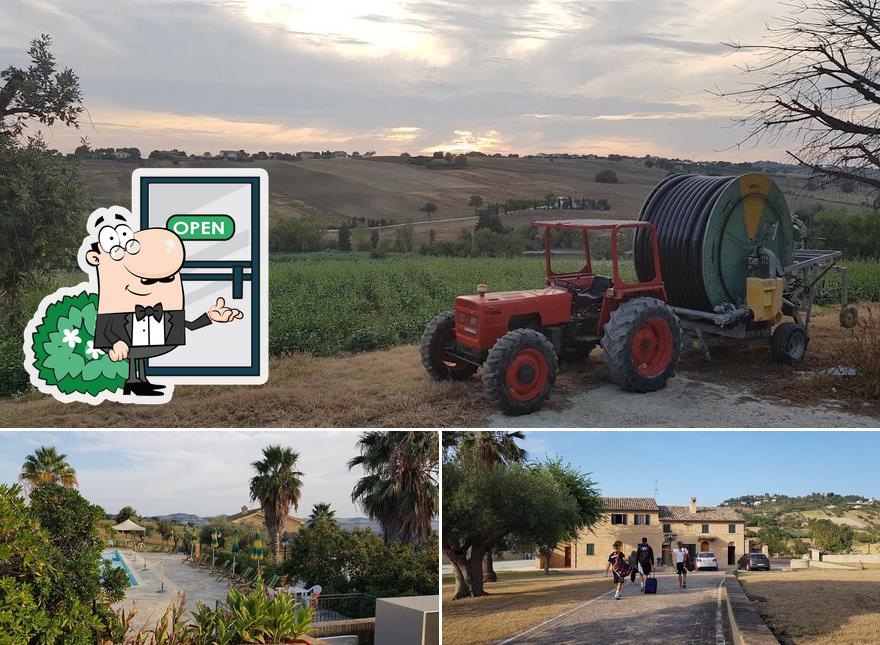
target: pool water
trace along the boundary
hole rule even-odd
[[[111,562],[111,565],[115,568],[120,568],[124,570],[130,582],[131,586],[137,586],[138,582],[124,560],[117,549],[113,551],[108,551],[102,552],[102,558]]]

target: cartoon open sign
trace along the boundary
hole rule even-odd
[[[108,400],[142,403],[161,403],[170,400],[175,384],[223,383],[252,384],[264,383],[268,377],[268,176],[264,170],[220,169],[138,169],[132,174],[132,212],[120,206],[97,209],[89,216],[77,259],[89,280],[73,287],[64,287],[44,297],[25,329],[23,340],[24,364],[33,386],[63,402],[80,401],[95,404]]]
[[[222,298],[226,305],[243,312],[243,320],[234,325],[214,325],[188,335],[186,344],[171,352],[147,360],[146,373],[163,383],[261,383],[266,381],[268,373],[268,179],[266,171],[258,169],[137,169],[132,176],[132,210],[141,228],[168,228],[183,241],[186,255],[181,274],[184,289],[186,311],[195,316],[206,310]]]

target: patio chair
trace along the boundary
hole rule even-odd
[[[218,575],[216,580],[219,581],[230,578],[231,574],[232,561],[225,561],[218,567],[217,567],[215,571]]]
[[[265,586],[268,588],[275,588],[279,580],[280,576],[276,574],[267,582],[265,582]]]

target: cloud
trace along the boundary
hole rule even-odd
[[[304,472],[301,504],[297,515],[306,517],[313,504],[324,501],[331,503],[340,517],[363,515],[351,502],[350,495],[357,478],[363,474],[358,468],[349,472],[346,462],[357,454],[355,444],[360,435],[350,431],[241,432],[211,431],[79,431],[47,433],[0,433],[0,439],[7,457],[0,461],[0,482],[13,483],[26,455],[39,445],[56,445],[77,471],[80,491],[86,498],[113,513],[125,505],[132,505],[144,516],[183,512],[204,516],[235,513],[245,504],[253,506],[248,493],[249,479],[254,474],[250,464],[261,457],[261,449],[271,443],[290,447],[300,453],[298,468]]]
[[[111,0],[85,0],[73,7],[48,0],[9,0],[0,28],[0,52],[7,64],[23,64],[28,40],[43,31],[53,35],[58,61],[78,71],[95,128],[85,119],[79,132],[56,127],[47,132],[50,145],[70,151],[84,134],[96,145],[217,150],[221,148],[374,148],[380,153],[434,149],[430,142],[461,152],[468,143],[487,151],[534,152],[552,150],[578,152],[578,142],[626,140],[644,142],[651,152],[704,158],[738,140],[740,132],[730,126],[731,106],[711,99],[706,88],[733,86],[740,80],[734,67],[741,55],[731,56],[718,43],[728,40],[756,40],[770,14],[766,4],[724,0],[708,5],[697,0],[599,0],[595,1],[505,0],[485,4],[442,0],[374,0],[315,3],[302,0],[199,0],[122,3]],[[766,147],[748,152],[753,157],[782,157],[781,149]]]
[[[465,153],[469,151],[480,151],[503,152],[508,148],[499,132],[495,130],[488,130],[479,134],[468,130],[455,129],[451,139],[445,142],[423,148],[420,152],[429,152],[440,150],[453,153]]]

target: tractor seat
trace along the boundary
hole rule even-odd
[[[593,280],[589,288],[584,290],[578,291],[574,296],[575,301],[579,301],[583,303],[592,303],[603,300],[606,290],[612,287],[613,283],[612,279],[604,276],[596,276]]]

